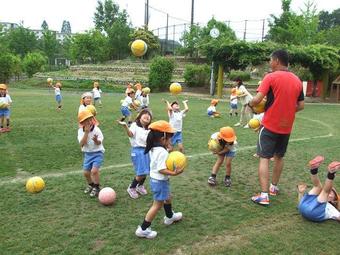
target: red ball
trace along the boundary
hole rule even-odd
[[[101,204],[106,205],[111,205],[115,202],[116,198],[116,193],[113,189],[109,187],[104,187],[106,188],[101,189],[99,193],[98,198]]]

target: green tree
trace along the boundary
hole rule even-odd
[[[107,48],[107,38],[103,35],[97,30],[95,30],[82,34],[77,34],[71,38],[71,42],[69,46],[70,55],[73,60],[79,63],[95,63],[104,61],[108,59]]]
[[[16,70],[18,61],[18,59],[20,64],[20,58],[19,58],[13,54],[8,52],[2,52],[1,50],[0,55],[0,83],[8,83],[9,79],[16,73],[17,69]]]
[[[337,26],[340,26],[340,8],[335,10],[331,13],[330,13],[327,11],[321,11],[319,14],[319,30],[327,30],[333,28]]]
[[[52,31],[48,30],[44,30],[46,31],[43,31],[43,36],[40,41],[41,48],[42,50],[48,58],[49,62],[50,65],[54,63],[55,56],[58,54],[60,46],[60,44],[57,39],[56,37],[56,33]]]
[[[200,35],[201,29],[198,25],[195,25],[191,26],[189,31],[185,31],[183,35],[180,39],[180,40],[183,44],[183,46],[179,51],[180,54],[193,56],[196,55],[197,57],[198,53],[198,43],[200,39]]]
[[[41,26],[42,30],[44,30],[44,31],[49,29],[49,27],[46,21],[47,20],[44,20]]]
[[[131,29],[127,24],[119,20],[117,20],[111,27],[109,30],[108,37],[108,42],[109,42],[108,46],[110,53],[111,58],[116,59],[120,59],[124,58],[128,56],[130,52],[129,46]]]
[[[151,57],[159,53],[160,47],[160,43],[157,37],[146,27],[142,28],[139,28],[135,30],[134,30],[132,34],[130,34],[130,37],[132,41],[129,44],[129,48],[130,48],[133,41],[137,39],[140,39],[144,41],[147,45],[147,51],[144,57],[147,58]]]
[[[61,33],[70,34],[71,34],[71,26],[69,21],[64,20],[62,24]]]
[[[153,58],[151,63],[150,65],[149,80],[149,84],[151,89],[166,90],[170,84],[172,77],[173,71],[175,66],[173,61],[172,60],[165,57],[158,56],[158,57]]]
[[[33,73],[34,74],[38,72],[43,71],[43,67],[47,64],[47,59],[45,56],[38,52],[31,52],[33,53],[29,53],[24,57],[23,62],[23,67],[25,71],[29,78],[33,77]]]
[[[9,30],[6,39],[8,43],[8,47],[10,51],[14,53],[15,55],[19,55],[23,57],[29,52],[36,50],[38,46],[38,42],[34,33],[28,29],[25,28],[21,26],[20,27]]]

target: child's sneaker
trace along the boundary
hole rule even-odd
[[[94,187],[91,191],[90,193],[90,197],[98,197],[99,191],[100,191],[99,188]]]
[[[6,127],[5,129],[4,127],[4,132],[10,132],[11,130],[11,128],[10,127]]]
[[[87,194],[91,192],[93,188],[91,185],[89,185],[84,189],[84,193]]]
[[[216,186],[217,185],[217,181],[215,177],[210,176],[208,179],[208,184],[212,186]]]
[[[309,165],[311,169],[313,169],[318,168],[323,161],[324,161],[324,157],[322,156],[316,156],[315,158],[309,161]]]
[[[227,187],[231,187],[232,181],[231,183],[231,178],[225,178],[224,181],[224,185]]]
[[[131,198],[136,199],[139,197],[138,192],[137,194],[136,188],[130,188],[130,185],[127,190],[127,191]]]
[[[236,127],[241,125],[242,124],[238,122],[238,124],[237,122],[234,126]]]
[[[5,133],[6,132],[5,128],[0,128],[0,133]]]
[[[180,212],[176,212],[178,213],[173,212],[173,214],[172,218],[167,218],[169,217],[164,216],[164,224],[166,225],[170,225],[175,222],[180,221],[182,218],[182,213]]]
[[[269,198],[266,196],[262,197],[261,194],[259,194],[254,196],[250,199],[254,202],[258,204],[265,205],[269,205]]]
[[[340,162],[334,161],[335,162],[331,162],[328,166],[328,171],[331,173],[333,173],[340,169]]]
[[[276,186],[272,184],[270,184],[269,195],[274,196],[278,195],[279,191],[279,188]]]
[[[137,185],[136,190],[140,195],[147,195],[148,193],[144,186],[145,185]]]
[[[157,232],[156,231],[152,231],[150,227],[145,230],[142,230],[141,226],[138,226],[137,230],[135,232],[136,236],[143,238],[152,239],[156,237],[157,236]]]

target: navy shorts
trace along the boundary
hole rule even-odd
[[[150,169],[150,158],[148,153],[146,154],[144,154],[145,147],[133,147],[131,150],[131,158],[135,171],[136,176],[140,176],[149,175]]]
[[[229,157],[234,158],[236,154],[236,151],[229,151],[224,154],[226,156],[224,157]]]
[[[326,216],[325,212],[327,202],[322,203],[317,200],[318,195],[314,195],[304,194],[304,195],[301,200],[298,207],[299,211],[302,215],[304,217],[309,220],[318,222],[326,220]]]
[[[10,109],[8,108],[2,108],[4,109],[0,109],[0,117],[6,117],[6,118],[10,116]]]
[[[231,110],[232,109],[237,109],[239,107],[237,106],[239,105],[230,103]]]
[[[127,117],[131,115],[131,111],[127,108],[129,107],[121,107],[121,112],[123,116]]]
[[[100,168],[103,162],[104,158],[104,154],[102,151],[99,151],[95,152],[85,152],[84,154],[84,158],[83,167],[84,171],[91,171],[91,170],[93,167]]]
[[[259,130],[259,135],[257,145],[257,153],[260,157],[265,158],[272,158],[275,154],[279,157],[284,157],[288,144],[290,136],[290,134],[278,134],[274,133],[263,127]]]
[[[62,99],[62,96],[60,95],[56,95],[55,98],[57,102],[57,103],[61,103]]]
[[[182,132],[176,132],[171,138],[171,143],[172,145],[176,145],[178,143],[182,143]]]
[[[169,180],[159,180],[151,178],[150,179],[150,186],[151,190],[153,193],[153,200],[158,201],[164,201],[170,198],[170,185]]]

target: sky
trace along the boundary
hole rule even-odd
[[[32,29],[40,29],[43,22],[45,19],[51,30],[60,31],[64,19],[70,22],[73,33],[86,31],[94,27],[93,19],[97,4],[97,0],[0,0],[0,22],[4,22],[23,23],[24,26]],[[247,39],[260,36],[262,32],[263,20],[265,20],[265,32],[267,29],[267,21],[271,14],[278,16],[281,12],[281,0],[194,0],[194,23],[206,24],[213,17],[219,21],[230,21],[229,25],[236,31],[238,37],[242,37],[246,30],[247,35]],[[168,1],[160,0],[149,0],[150,9],[149,12],[149,29],[151,30],[166,26],[167,18],[166,12],[169,16],[168,25],[190,23],[191,17],[191,6],[192,0],[172,0]],[[121,9],[126,9],[129,15],[131,23],[133,27],[141,27],[144,23],[144,13],[146,0],[113,0],[119,5]],[[330,12],[340,7],[339,0],[314,0],[318,11],[325,10]],[[307,0],[292,0],[291,9],[295,12],[300,13],[300,9],[304,9],[304,5]],[[175,29],[171,28],[169,33],[175,37],[184,28],[178,25]],[[162,33],[165,34],[165,29],[154,30],[155,35],[162,37]],[[248,20],[246,29],[244,20]]]

